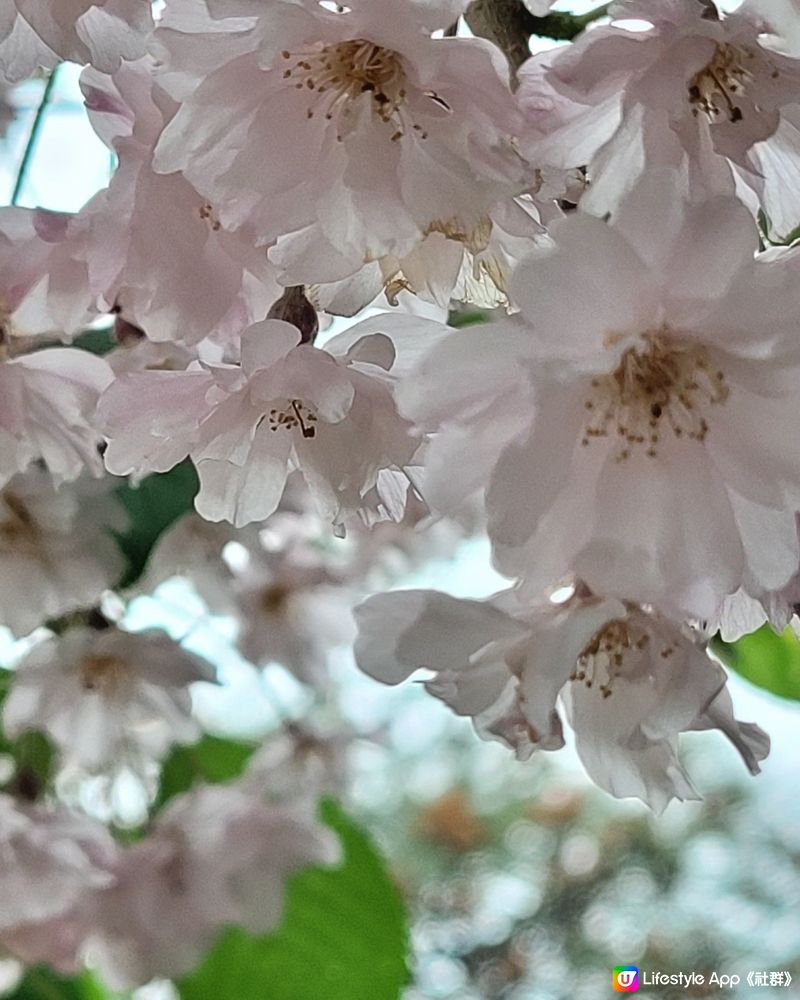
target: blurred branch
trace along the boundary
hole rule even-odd
[[[507,56],[512,72],[512,81],[516,80],[516,71],[530,55],[529,40],[532,35],[563,41],[572,40],[591,23],[606,15],[609,4],[602,5],[581,16],[558,12],[551,13],[543,17],[537,17],[530,13],[522,0],[473,0],[465,15],[468,24],[473,33],[494,42]]]
[[[45,114],[52,97],[60,66],[60,63],[51,72],[47,80],[32,123],[31,128],[18,170],[11,198],[11,205],[16,205],[22,192],[38,139],[44,120]]]

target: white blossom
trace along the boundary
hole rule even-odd
[[[711,617],[724,597],[748,583],[768,591],[782,588],[798,568],[798,546],[794,512],[800,505],[800,467],[796,436],[775,431],[792,425],[798,401],[797,283],[793,268],[783,259],[754,261],[759,235],[745,208],[737,201],[723,197],[692,204],[682,194],[672,171],[649,172],[610,223],[580,213],[552,225],[555,248],[525,259],[510,282],[524,322],[483,331],[481,358],[494,356],[484,382],[460,393],[462,412],[441,415],[461,429],[464,453],[471,454],[471,430],[480,418],[484,428],[474,446],[475,461],[489,480],[486,502],[496,561],[505,574],[524,577],[532,595],[567,573],[575,573],[597,592],[638,599],[695,619]],[[428,423],[439,416],[440,396],[411,375],[400,398],[408,414]],[[443,477],[450,475],[450,492],[478,485],[460,457],[443,452]],[[444,396],[451,373],[420,366]],[[506,444],[499,460],[482,441]],[[479,412],[469,396],[488,393]],[[447,357],[448,341],[442,341],[432,354]]]
[[[85,480],[55,489],[47,473],[34,468],[11,479],[0,492],[0,622],[19,636],[27,634],[45,621],[96,603],[104,592],[121,577],[125,561],[111,533],[125,527],[126,519],[121,507],[110,494],[108,484]]]
[[[171,18],[168,33],[156,32],[165,66],[165,82],[181,100],[181,108],[164,131],[156,151],[156,169],[166,172],[180,170],[208,199],[225,228],[251,222],[263,243],[303,230],[308,246],[319,240],[355,265],[391,254],[401,259],[430,232],[448,229],[471,233],[497,199],[525,190],[533,176],[513,144],[519,121],[500,53],[483,39],[431,38],[431,30],[453,23],[453,4],[358,0],[339,13],[315,3],[276,2],[268,6],[212,3],[204,3],[219,20],[216,35],[190,18],[183,32],[179,13]],[[191,63],[209,68],[199,81]],[[184,65],[196,85],[189,91]]]
[[[56,484],[76,480],[84,469],[94,475],[101,475],[103,466],[99,450],[101,438],[90,422],[100,395],[112,380],[112,370],[102,358],[74,348],[49,348],[10,358],[6,348],[0,343],[0,484],[5,484],[15,473],[25,471],[33,461],[43,460]]]
[[[46,962],[66,973],[75,971],[78,965],[94,894],[113,883],[117,849],[111,836],[102,824],[62,808],[51,810],[41,806],[17,805],[8,795],[0,795],[0,900],[0,944],[11,953],[32,964]]]
[[[37,67],[53,68],[62,59],[82,64],[90,62],[100,70],[108,72],[117,68],[123,59],[136,59],[144,54],[147,37],[153,25],[150,0],[54,0],[45,4],[35,0],[3,0],[0,4],[0,73],[10,82],[15,83],[31,75]]]
[[[195,463],[201,481],[196,510],[211,521],[226,520],[238,526],[265,519],[277,508],[290,470],[299,467],[322,514],[337,526],[354,514],[369,516],[367,493],[378,485],[382,470],[400,470],[409,463],[418,443],[408,423],[397,414],[389,373],[396,355],[391,340],[381,333],[366,334],[337,354],[337,341],[330,341],[323,350],[300,342],[300,331],[284,321],[269,320],[252,326],[242,334],[242,366],[204,364],[181,372],[132,373],[117,380],[103,397],[98,413],[110,442],[105,457],[108,470],[120,474],[167,470],[188,454]],[[388,497],[378,497],[382,516],[399,517]]]
[[[753,148],[776,134],[784,112],[796,103],[800,78],[800,62],[763,44],[764,20],[747,7],[719,17],[713,4],[692,0],[619,0],[611,6],[612,24],[587,30],[568,48],[536,55],[520,70],[520,99],[529,125],[523,149],[541,163],[563,167],[587,166],[591,184],[585,196],[585,207],[600,214],[615,208],[643,171],[654,166],[680,167],[695,187],[733,193],[735,173],[758,193],[766,160],[753,155]],[[780,172],[791,171],[797,148],[776,167],[776,184]]]
[[[559,704],[575,732],[576,750],[593,781],[617,797],[637,796],[659,813],[672,798],[685,799],[698,797],[677,756],[677,735],[692,729],[719,728],[735,745],[752,774],[769,749],[769,738],[756,726],[734,720],[724,671],[706,655],[704,648],[662,617],[626,602],[577,595],[561,606],[546,602],[531,606],[520,605],[511,591],[484,602],[456,599],[433,591],[396,591],[370,598],[355,610],[359,634],[354,648],[359,668],[387,684],[399,684],[422,666],[435,672],[425,688],[461,715],[472,717],[479,735],[507,744],[524,761],[536,750],[557,750],[564,744]]]
[[[36,644],[18,666],[2,711],[3,727],[12,737],[26,730],[46,731],[59,749],[63,766],[76,765],[87,771],[98,772],[126,767],[140,772],[152,761],[162,758],[173,744],[193,743],[202,733],[191,713],[190,686],[195,682],[213,680],[212,666],[198,656],[187,652],[160,630],[130,633],[113,628],[97,629],[78,627]]]
[[[139,985],[157,976],[175,977],[191,970],[225,925],[236,924],[261,935],[272,929],[281,918],[286,880],[294,871],[312,864],[331,864],[338,860],[339,852],[335,837],[315,817],[317,786],[312,775],[296,773],[300,781],[289,784],[282,779],[285,762],[273,773],[260,767],[229,785],[201,785],[174,799],[159,816],[147,837],[124,853],[115,871],[116,882],[99,900],[97,925],[89,952],[109,984],[118,989]]]

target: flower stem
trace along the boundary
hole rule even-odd
[[[43,125],[45,114],[51,100],[60,66],[58,64],[51,72],[47,80],[32,123],[30,131],[18,170],[11,198],[11,205],[17,205],[25,183],[32,158]]]

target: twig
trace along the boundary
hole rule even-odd
[[[18,170],[11,198],[11,205],[17,205],[20,196],[26,180],[28,171],[43,124],[45,115],[53,93],[60,65],[57,65],[51,72],[47,80],[37,109],[31,127],[30,131]]]

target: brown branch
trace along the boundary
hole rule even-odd
[[[608,3],[580,16],[556,12],[539,18],[532,15],[521,0],[473,0],[465,15],[467,23],[474,34],[494,42],[506,54],[511,70],[512,84],[516,84],[516,72],[530,55],[529,40],[532,35],[563,41],[572,40],[591,23],[607,13]]]

